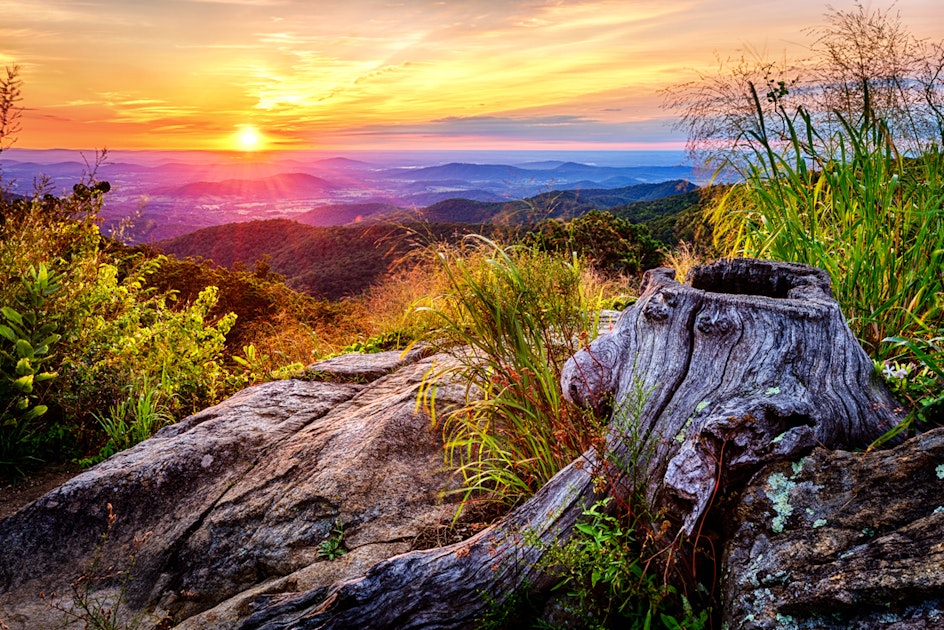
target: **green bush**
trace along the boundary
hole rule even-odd
[[[29,464],[45,459],[60,460],[128,444],[130,438],[117,438],[123,408],[142,393],[156,386],[162,412],[178,417],[210,405],[243,384],[238,375],[222,366],[225,335],[233,326],[235,315],[208,316],[219,295],[215,287],[207,288],[190,303],[178,304],[172,291],[159,292],[147,285],[147,279],[157,273],[165,259],[135,252],[101,236],[98,229],[98,216],[108,184],[91,182],[76,185],[71,194],[59,198],[40,190],[29,199],[5,197],[0,201],[0,305],[3,314],[0,330],[0,410],[0,455],[4,474],[21,474]],[[146,437],[145,424],[137,424],[132,442]],[[116,420],[108,425],[117,432],[106,436],[102,419]]]
[[[215,303],[218,291],[215,287],[206,288],[192,304],[177,310],[170,309],[167,294],[157,294],[143,290],[143,276],[154,271],[160,263],[160,258],[148,262],[134,274],[119,282],[115,266],[102,264],[98,276],[86,295],[88,311],[83,319],[84,325],[75,335],[73,350],[63,358],[61,404],[67,416],[80,418],[125,397],[127,389],[142,390],[147,383],[159,383],[171,413],[177,416],[195,412],[216,401],[229,390],[226,373],[221,364],[225,336],[235,321],[235,315],[226,315],[215,323],[207,321],[207,314]]]
[[[605,211],[593,210],[579,217],[566,221],[551,219],[543,221],[527,234],[525,242],[534,245],[542,250],[569,256],[575,254],[589,261],[595,266],[607,272],[635,274],[642,270],[658,266],[662,258],[660,251],[663,244],[654,239],[646,226],[633,224],[629,221]]]

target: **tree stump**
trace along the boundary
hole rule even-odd
[[[680,520],[683,532],[691,533],[718,485],[722,489],[747,477],[768,462],[799,457],[818,444],[830,448],[852,448],[866,445],[900,422],[902,412],[846,324],[838,303],[832,298],[828,273],[805,265],[735,258],[691,269],[688,286],[676,283],[672,269],[658,269],[646,273],[641,299],[620,320],[612,334],[601,337],[565,365],[563,380],[565,395],[578,403],[591,404],[605,394],[613,394],[616,412],[610,439],[617,464],[631,456],[619,419],[621,404],[634,396],[647,395],[645,404],[630,428],[644,445],[637,466],[643,474],[648,505],[666,509],[669,515]]]
[[[802,456],[817,445],[846,449],[866,445],[900,421],[901,411],[846,325],[825,271],[800,265],[737,258],[692,269],[686,286],[675,281],[671,268],[646,272],[640,299],[620,317],[614,329],[568,360],[563,376],[564,394],[578,404],[598,406],[608,400],[613,412],[604,455],[591,450],[554,477],[541,491],[498,523],[466,541],[448,547],[405,554],[376,565],[362,578],[335,584],[328,592],[304,593],[266,603],[245,623],[244,628],[466,628],[492,604],[525,585],[537,592],[549,588],[555,579],[541,571],[538,563],[548,546],[565,543],[584,509],[600,498],[599,471],[606,466],[607,491],[618,495],[640,490],[652,510],[674,524],[674,533],[692,534],[716,493],[735,489],[766,463]]]

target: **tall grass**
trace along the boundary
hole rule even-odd
[[[730,255],[744,255],[805,263],[826,269],[832,277],[833,291],[854,333],[868,349],[894,391],[912,408],[907,420],[893,432],[909,431],[917,421],[944,424],[944,375],[940,341],[944,336],[944,156],[937,145],[928,145],[919,153],[907,154],[899,150],[887,124],[872,113],[866,91],[863,113],[857,121],[836,114],[841,124],[837,131],[821,135],[812,116],[800,108],[792,118],[780,107],[789,134],[779,142],[765,135],[763,123],[752,135],[755,156],[744,173],[745,184],[733,187],[710,212],[718,248]],[[763,114],[755,91],[756,110],[762,122]]]
[[[107,414],[94,416],[108,439],[106,444],[95,457],[83,460],[85,466],[105,459],[116,453],[129,448],[149,438],[163,427],[174,423],[175,420],[166,407],[166,397],[161,386],[154,386],[145,382],[138,392],[130,391],[128,397],[109,406]]]
[[[805,263],[826,269],[833,279],[833,289],[855,334],[870,350],[876,359],[886,359],[899,347],[884,341],[891,337],[931,337],[942,327],[942,296],[944,292],[944,160],[937,146],[931,146],[919,155],[902,155],[885,122],[872,116],[866,100],[865,114],[857,122],[840,117],[841,128],[828,136],[821,136],[812,117],[802,109],[791,119],[784,110],[789,136],[780,144],[760,132],[754,133],[755,158],[746,171],[744,186],[735,186],[711,212],[719,247],[729,255],[744,255]]]
[[[428,309],[441,323],[432,336],[438,344],[454,348],[455,365],[438,369],[428,383],[452,377],[465,385],[465,401],[438,418],[435,414],[435,388],[425,390],[425,400],[444,436],[447,463],[460,471],[465,483],[465,498],[483,496],[511,504],[531,495],[550,478],[600,439],[602,428],[595,414],[577,409],[562,398],[559,372],[565,360],[596,335],[599,309],[606,293],[600,284],[589,294],[580,262],[524,248],[504,247],[478,236],[461,248],[442,249],[439,255],[447,290]]]

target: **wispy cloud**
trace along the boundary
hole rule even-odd
[[[403,137],[465,139],[478,135],[485,138],[517,138],[523,142],[551,138],[610,142],[612,138],[669,136],[657,90],[684,77],[689,68],[711,64],[713,50],[732,50],[750,40],[777,50],[803,39],[799,29],[820,20],[822,1],[724,0],[472,0],[463,3],[434,0],[156,0],[141,2],[111,0],[0,0],[0,64],[21,63],[29,106],[38,114],[69,111],[89,138],[96,120],[101,134],[116,133],[104,143],[147,146],[155,133],[163,143],[206,146],[238,125],[251,123],[283,141],[301,144],[325,138]],[[921,16],[916,33],[944,38],[944,22],[927,17],[939,14],[938,0],[898,0],[902,16]],[[80,133],[52,123],[23,131],[24,142],[58,143],[63,134]]]
[[[351,135],[364,136],[399,136],[457,138],[477,137],[521,141],[579,141],[606,144],[639,141],[646,142],[675,139],[665,133],[664,119],[652,119],[629,122],[609,123],[604,121],[576,116],[559,115],[533,118],[509,118],[494,116],[471,117],[465,118],[453,117],[415,124],[385,124],[370,125],[346,131]]]

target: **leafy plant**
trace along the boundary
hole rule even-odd
[[[584,520],[576,524],[574,535],[566,545],[550,547],[544,560],[549,570],[561,578],[555,589],[566,589],[570,612],[585,628],[630,628],[647,629],[658,623],[667,628],[701,629],[708,625],[708,610],[694,612],[687,599],[679,596],[671,585],[665,583],[662,576],[651,568],[651,558],[647,558],[645,542],[650,537],[636,528],[641,519],[634,519],[627,515],[621,518],[613,514],[612,498],[608,497],[583,511]]]
[[[268,360],[268,355],[262,355],[257,352],[255,345],[250,344],[243,347],[243,356],[234,355],[232,359],[239,367],[243,368],[244,373],[243,378],[246,384],[250,385],[257,382],[264,381],[267,371],[265,366]]]
[[[23,465],[37,461],[33,439],[35,431],[34,421],[47,412],[47,406],[37,402],[37,385],[55,378],[57,373],[42,369],[50,360],[50,349],[61,338],[56,332],[57,326],[44,311],[48,297],[60,289],[59,277],[41,264],[38,269],[31,267],[22,282],[22,291],[15,299],[17,307],[3,306],[0,310],[5,324],[0,324],[0,475],[23,474]]]
[[[347,553],[343,543],[344,529],[343,522],[340,515],[336,520],[331,529],[328,537],[319,544],[318,549],[318,557],[327,560],[333,560]]]
[[[162,389],[145,384],[142,390],[136,394],[133,390],[128,397],[109,407],[108,414],[102,416],[93,414],[107,437],[107,441],[95,458],[82,460],[82,465],[89,465],[103,460],[152,436],[161,428],[175,422],[174,418],[164,406]]]
[[[127,388],[145,390],[148,383],[160,382],[168,409],[173,415],[183,415],[204,408],[240,385],[241,381],[230,376],[221,365],[226,333],[236,320],[234,315],[226,315],[214,323],[207,322],[207,315],[215,303],[218,290],[214,287],[206,288],[191,305],[179,310],[170,310],[167,295],[153,295],[143,291],[143,275],[153,273],[159,263],[159,259],[119,281],[115,266],[102,265],[95,283],[85,295],[87,310],[84,329],[76,334],[73,351],[63,362],[63,379],[68,387],[62,399],[62,404],[67,413],[77,417],[125,397]]]
[[[392,350],[402,349],[407,345],[404,341],[414,341],[399,331],[388,331],[372,335],[364,340],[357,340],[342,349],[341,353],[377,353]]]
[[[944,425],[944,338],[940,337],[929,339],[893,337],[886,340],[905,350],[905,355],[895,360],[887,359],[882,362],[878,362],[876,367],[882,374],[892,391],[909,403],[910,410],[904,421],[879,438],[872,446],[878,446],[900,434],[908,434],[918,427],[923,428],[929,425]]]
[[[567,404],[560,391],[560,368],[579,346],[595,337],[601,296],[582,293],[580,263],[526,248],[503,247],[477,236],[465,250],[445,249],[439,253],[447,281],[447,291],[429,311],[436,314],[442,326],[432,333],[431,341],[454,350],[455,364],[432,370],[422,397],[444,434],[447,463],[457,469],[464,479],[466,500],[478,492],[511,504],[530,495],[599,438],[603,427],[593,414]],[[444,418],[436,415],[436,389],[428,384],[441,379],[454,379],[465,387],[465,402],[446,411]]]

